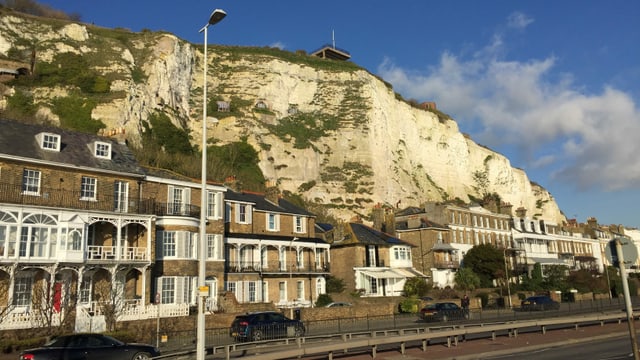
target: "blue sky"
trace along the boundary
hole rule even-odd
[[[467,1],[389,0],[315,1],[289,0],[165,1],[134,1],[42,0],[38,2],[69,13],[78,13],[84,22],[139,31],[143,29],[168,31],[190,42],[203,43],[203,36],[199,31],[215,8],[225,9],[228,17],[209,30],[209,43],[244,46],[272,46],[291,51],[302,50],[310,52],[331,41],[333,31],[337,46],[350,52],[354,62],[389,82],[407,99],[436,102],[439,109],[455,118],[463,132],[470,134],[475,141],[507,156],[515,167],[525,169],[531,180],[550,190],[567,217],[584,221],[592,215],[602,224],[622,224],[628,227],[640,227],[640,20],[640,2],[624,0],[590,1],[511,0]]]

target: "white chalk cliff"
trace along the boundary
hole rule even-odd
[[[532,182],[524,171],[513,167],[504,156],[478,144],[460,132],[456,122],[440,113],[419,109],[398,98],[389,85],[367,71],[356,66],[321,65],[331,60],[309,59],[310,55],[287,53],[271,49],[251,49],[212,46],[208,52],[208,93],[210,101],[223,100],[237,107],[230,113],[213,113],[221,122],[208,125],[208,136],[224,142],[235,141],[244,135],[260,154],[260,166],[266,178],[276,180],[280,188],[332,206],[336,214],[346,218],[356,214],[368,214],[374,203],[385,203],[404,207],[432,200],[461,199],[467,201],[469,194],[478,197],[483,193],[498,193],[503,201],[528,210],[528,215],[559,224],[564,218],[552,195],[542,187]],[[125,30],[106,29],[84,24],[45,21],[4,12],[0,18],[0,58],[30,50],[28,44],[36,44],[36,63],[51,61],[60,51],[82,54],[95,70],[112,79],[111,92],[119,95],[93,109],[92,117],[105,123],[108,129],[124,128],[131,142],[139,141],[143,123],[153,111],[163,111],[177,126],[189,128],[196,144],[201,140],[203,59],[202,46],[196,46],[167,33],[132,33]],[[47,99],[66,94],[69,89],[62,87],[31,89],[40,108],[39,115],[55,121],[56,117],[47,107]],[[303,141],[293,132],[287,133],[283,121],[306,121],[311,119],[317,135]],[[5,89],[0,106],[5,106],[12,89]],[[266,109],[255,110],[258,101],[265,103]],[[144,78],[134,80],[135,71],[144,73]]]

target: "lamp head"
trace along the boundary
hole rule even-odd
[[[216,24],[225,18],[227,14],[224,10],[220,9],[215,9],[211,14],[208,23],[208,25],[214,25]]]

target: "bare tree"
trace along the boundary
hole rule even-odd
[[[69,326],[74,318],[77,297],[73,286],[69,286],[68,289],[60,289],[56,290],[55,283],[43,280],[42,283],[36,284],[33,289],[32,294],[32,304],[31,309],[33,320],[35,326],[44,330],[47,335],[53,335],[62,333]]]
[[[121,315],[125,304],[124,299],[124,287],[117,281],[112,282],[102,281],[95,285],[94,292],[95,298],[102,314],[105,318],[106,327],[108,331],[115,331],[116,329],[117,322]]]

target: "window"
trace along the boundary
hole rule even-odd
[[[32,279],[30,276],[26,276],[22,275],[15,278],[14,289],[14,306],[27,306],[31,305],[31,299]]]
[[[297,281],[297,300],[304,300],[305,296],[304,287],[304,281]]]
[[[164,278],[160,279],[162,284],[161,289],[161,303],[173,303],[175,299],[175,278],[167,277],[169,278]]]
[[[85,277],[82,282],[81,284],[79,302],[82,303],[89,303],[91,298],[91,293],[92,283],[91,278],[87,277]]]
[[[163,258],[195,259],[195,245],[193,233],[186,231],[158,231],[159,256]]]
[[[210,191],[207,194],[207,217],[212,218],[219,219],[221,216],[222,194],[223,193]]]
[[[123,213],[127,212],[128,208],[128,183],[124,181],[114,181],[114,211],[119,212],[123,212]]]
[[[161,296],[161,303],[166,304],[177,304],[186,303],[191,304],[195,303],[195,295],[194,291],[197,277],[179,276],[174,277],[159,277],[157,287]]]
[[[222,242],[222,235],[216,234],[207,234],[207,258],[211,260],[224,260],[222,254],[223,245]]]
[[[251,281],[249,282],[248,283],[248,299],[246,299],[250,302],[256,302],[256,295],[257,297],[256,290],[256,282],[252,281]]]
[[[297,233],[305,233],[306,231],[306,225],[305,218],[302,216],[295,216],[294,221],[294,232]]]
[[[107,159],[111,159],[111,144],[109,143],[101,142],[97,142],[96,140],[94,150],[94,155],[99,158]]]
[[[267,216],[267,230],[272,231],[279,231],[279,224],[280,226],[279,219],[279,214],[273,213],[268,213]]]
[[[81,182],[81,187],[80,196],[81,194],[80,200],[96,200],[96,189],[97,179],[95,178],[83,176]]]
[[[176,232],[164,232],[160,235],[162,235],[162,257],[171,257],[175,256],[176,252]]]
[[[59,151],[60,151],[60,135],[48,133],[42,133],[41,139],[41,148],[46,150]]]
[[[28,169],[24,169],[23,172],[22,190],[23,194],[28,195],[39,195],[40,191],[40,184],[41,172],[36,170]]]
[[[167,210],[168,214],[185,215],[189,215],[190,205],[190,188],[178,188],[180,187],[169,186],[168,191],[168,203]]]
[[[284,282],[279,282],[279,301],[282,302],[286,302],[287,300],[286,283]]]
[[[247,224],[251,223],[251,206],[247,204],[236,204],[236,212],[235,217],[236,223],[243,224]]]
[[[377,294],[378,292],[378,285],[377,280],[375,277],[371,277],[370,280],[370,293],[373,294]]]

